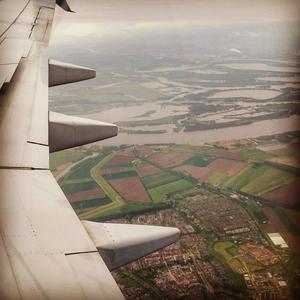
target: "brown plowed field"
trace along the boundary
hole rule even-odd
[[[70,202],[75,201],[88,199],[105,196],[105,194],[103,190],[99,187],[99,188],[83,191],[78,192],[70,194],[69,194],[66,196],[67,198]]]
[[[218,158],[226,158],[234,160],[246,160],[246,158],[239,153],[238,152],[230,151],[210,151],[205,153],[207,154],[207,155]]]
[[[269,207],[265,207],[262,209],[265,214],[269,220],[271,226],[266,228],[267,230],[267,232],[278,232],[282,233],[283,232],[287,232],[288,230],[284,224],[283,224],[278,216],[273,210],[273,209]]]
[[[288,232],[283,232],[281,234],[283,238],[286,242],[288,245],[291,251],[296,252],[294,253],[300,254],[300,237],[298,236],[294,236],[292,235]]]
[[[300,195],[299,197],[300,191],[300,179],[297,180],[289,184],[262,195],[263,198],[270,201],[281,204],[291,205],[295,205],[299,203],[300,203]]]
[[[231,176],[238,172],[246,166],[246,164],[242,162],[232,161],[234,160],[222,159],[216,159],[207,166],[210,169],[214,171],[220,171],[225,173],[230,176]]]
[[[204,181],[215,171],[219,171],[225,173],[229,176],[231,176],[239,171],[247,165],[244,163],[231,160],[219,159],[215,160],[205,167],[201,167],[186,165],[180,166],[176,168],[175,169],[179,171],[183,171],[188,173],[192,175],[192,176],[200,181]]]
[[[140,177],[134,176],[136,177],[130,177],[118,179],[109,180],[110,185],[127,201],[130,202],[143,203],[147,203],[151,201],[150,198],[145,189],[139,178]]]
[[[139,175],[139,176],[143,177],[144,176],[156,174],[160,172],[161,170],[158,168],[154,166],[150,165],[142,165],[138,167],[137,166],[136,170]]]
[[[296,210],[291,209],[283,208],[284,213],[288,216],[289,220],[297,227],[300,229],[300,212]]]
[[[188,159],[193,155],[189,153],[183,153],[171,152],[169,153],[156,153],[152,155],[149,159],[149,160],[158,165],[165,166],[163,167],[168,167],[177,165],[181,164]]]
[[[176,167],[175,170],[188,173],[195,178],[200,181],[204,181],[211,175],[212,171],[207,167],[200,167],[188,165],[181,165],[183,166]]]
[[[117,154],[115,155],[114,155],[110,161],[105,165],[107,166],[111,166],[115,165],[124,164],[130,163],[133,159],[133,158],[134,157],[125,155]]]
[[[152,149],[143,147],[138,147],[137,146],[136,151],[138,155],[138,156],[142,157],[146,157],[151,155],[156,152]]]

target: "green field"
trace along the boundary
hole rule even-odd
[[[239,152],[246,158],[252,161],[258,162],[262,162],[267,160],[273,157],[274,156],[270,154],[261,150],[254,148],[250,148],[248,149],[244,149]]]
[[[107,180],[118,179],[129,177],[134,177],[139,175],[133,170],[129,170],[131,171],[127,171],[118,173],[114,173],[102,175],[103,178]]]
[[[284,171],[265,165],[259,165],[255,164],[250,166],[242,172],[237,174],[228,180],[224,185],[247,193],[256,195],[260,195],[264,193],[268,192],[293,181],[296,177],[294,174]]]
[[[187,160],[185,163],[186,164],[195,166],[204,167],[206,166],[214,160],[214,158],[208,157],[203,156],[198,154],[199,155],[196,155]]]
[[[95,157],[87,159],[77,165],[72,168],[68,176],[68,179],[77,179],[86,178],[91,176],[90,173],[91,168],[93,168],[97,163],[105,157],[105,153],[101,153]]]
[[[291,157],[300,158],[300,156],[299,149],[297,148],[286,147],[281,149],[270,151],[269,154],[270,152],[273,156],[284,157]]]
[[[91,208],[103,205],[110,203],[111,203],[111,200],[107,197],[103,196],[105,197],[102,197],[86,200],[71,202],[72,207],[76,210],[77,209],[82,209]]]
[[[217,185],[217,186],[221,184],[227,177],[228,176],[224,173],[220,171],[214,171],[207,180],[210,184]]]
[[[84,181],[83,182],[67,184],[62,185],[62,189],[65,194],[70,194],[87,190],[94,189],[98,187],[98,184],[94,181],[87,181],[89,182]]]
[[[163,172],[152,175],[143,177],[142,180],[142,181],[147,189],[149,189],[175,181],[176,181],[182,178],[182,175],[177,173],[174,173]]]
[[[158,203],[164,200],[167,194],[177,192],[193,187],[193,185],[190,181],[183,179],[176,181],[166,184],[158,186],[154,188],[148,190],[149,193],[154,203]]]
[[[268,221],[268,220],[265,214],[259,205],[253,200],[247,200],[246,205],[246,207],[251,214],[257,219],[259,223],[262,223]]]
[[[64,150],[66,151],[62,151],[53,153],[50,154],[50,168],[52,171],[56,169],[57,167],[70,162],[72,163],[78,161],[83,158],[87,155],[85,152],[78,150]]]

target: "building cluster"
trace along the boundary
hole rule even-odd
[[[136,216],[131,219],[130,223],[179,227],[182,233],[179,241],[161,250],[151,254],[132,263],[126,267],[128,279],[133,280],[135,284],[125,284],[122,289],[127,299],[154,299],[157,292],[163,299],[204,299],[213,295],[218,295],[219,299],[224,296],[222,287],[233,288],[231,292],[235,292],[236,278],[228,271],[230,267],[227,263],[218,259],[215,254],[213,248],[216,242],[231,241],[236,247],[236,258],[242,262],[242,270],[235,270],[243,276],[249,295],[251,299],[291,299],[287,281],[280,265],[281,259],[270,247],[261,233],[256,223],[239,204],[237,201],[212,192],[202,191],[202,187],[198,187],[198,194],[189,196],[187,201],[181,201],[172,209],[162,210],[158,212]],[[128,223],[130,221],[119,218],[118,223]],[[250,266],[258,266],[253,271]]]
[[[244,277],[249,293],[250,298],[262,300],[267,299],[271,299],[278,300],[276,299],[284,300],[288,300],[292,299],[291,293],[288,288],[288,283],[284,278],[282,272],[273,272],[263,271],[261,272],[257,272],[249,274],[245,274]]]
[[[196,225],[202,230],[212,233],[211,237],[214,241],[221,240],[229,240],[235,242],[241,241],[245,242],[262,243],[262,238],[255,222],[239,204],[232,200],[215,194],[210,197],[202,197],[200,202],[199,199],[199,195],[193,197],[192,200],[187,203],[183,202],[179,209],[183,212],[192,223]]]
[[[132,219],[132,223],[137,224],[159,225],[166,226],[176,227],[180,229],[182,235],[183,234],[187,234],[194,233],[195,231],[193,227],[189,224],[186,223],[184,219],[177,214],[173,210],[169,209],[167,210],[163,210],[158,212],[154,214],[146,215],[139,216]]]
[[[249,254],[253,257],[260,263],[265,266],[269,266],[277,263],[280,261],[280,257],[272,252],[271,250],[262,245],[255,245],[247,243],[245,244],[240,246],[239,249],[239,253],[242,255]]]
[[[178,265],[173,265],[167,270],[157,275],[154,279],[155,284],[164,292],[171,298],[175,296],[177,298],[183,297],[189,294],[189,298],[193,298],[191,296],[197,297],[201,297],[203,294],[203,289],[201,285],[198,280],[195,268],[191,265],[184,265],[186,266]]]

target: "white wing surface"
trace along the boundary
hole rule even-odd
[[[141,233],[145,229],[139,226],[105,225],[91,222],[81,223],[49,170],[49,152],[68,148],[117,135],[117,129],[115,125],[66,116],[48,112],[48,86],[73,82],[94,77],[95,71],[82,67],[48,60],[48,45],[56,0],[0,0],[0,7],[0,192],[0,299],[94,299],[117,300],[123,297],[108,268],[113,269],[158,249],[175,241],[179,235],[179,230],[172,228],[150,228],[148,237]],[[67,11],[71,11],[65,0],[56,3]],[[110,240],[109,230],[115,237]]]

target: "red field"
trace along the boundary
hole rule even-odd
[[[136,152],[139,157],[146,157],[151,155],[156,152],[152,149],[143,147],[136,147]]]
[[[110,174],[115,173],[119,173],[124,172],[124,168],[120,167],[116,167],[114,168],[104,169],[100,169],[99,172],[100,175]]]
[[[188,165],[183,165],[176,168],[174,169],[179,171],[188,173],[195,178],[200,181],[204,181],[211,175],[212,171],[207,167],[200,167]]]
[[[149,159],[154,163],[158,165],[161,165],[167,167],[178,165],[182,163],[188,159],[193,155],[189,153],[183,153],[171,152],[169,153],[156,153],[152,155]]]
[[[293,252],[300,253],[300,238],[299,236],[295,236],[289,233],[287,228],[286,227],[281,221],[279,217],[277,215],[272,209],[273,208],[264,207],[263,210],[269,220],[269,224],[263,225],[264,230],[269,233],[279,232],[282,236],[285,241]]]
[[[118,179],[109,180],[110,185],[127,201],[130,202],[143,203],[147,203],[151,201],[149,196],[144,188],[144,187],[139,178],[140,177],[134,176],[136,177],[130,177]]]
[[[289,220],[300,229],[300,212],[296,210],[291,209],[283,208],[284,213],[288,216]]]
[[[144,177],[142,176],[152,175],[160,172],[160,169],[154,166],[150,165],[142,165],[138,167],[137,166],[136,170],[139,175],[139,176]]]
[[[225,173],[230,176],[231,176],[238,172],[246,166],[246,164],[244,163],[226,159],[216,159],[207,166],[207,167],[213,171],[220,171]]]
[[[207,155],[218,158],[226,158],[234,160],[246,160],[240,153],[232,151],[224,151],[218,150],[220,151],[212,151],[206,152]]]
[[[298,236],[294,236],[287,232],[285,232],[281,234],[284,239],[288,245],[291,251],[296,252],[294,253],[300,254],[300,237]]]
[[[133,161],[133,156],[121,155],[122,154],[117,154],[115,155],[114,155],[110,161],[105,165],[107,166],[111,166],[115,165],[131,163],[132,159]]]
[[[282,233],[283,232],[287,232],[288,230],[284,224],[283,224],[278,216],[273,210],[273,209],[269,207],[265,207],[262,209],[271,223],[268,225],[272,225],[268,228],[266,228],[268,232],[278,232]],[[271,230],[273,231],[270,231]]]
[[[229,176],[230,176],[236,173],[246,166],[246,164],[244,163],[239,162],[231,160],[219,159],[215,160],[205,167],[199,167],[195,166],[185,165],[175,168],[177,170],[186,172],[192,175],[192,176],[200,181],[204,181],[215,171],[219,171],[225,173]]]
[[[299,179],[285,186],[279,188],[267,193],[266,193],[261,196],[265,199],[276,203],[290,205],[295,205],[299,203],[300,203],[300,199],[299,195],[300,189],[300,179]]]
[[[83,191],[70,194],[67,195],[67,199],[71,202],[73,201],[82,200],[86,199],[91,198],[101,197],[105,195],[104,191],[99,187],[99,188]]]

